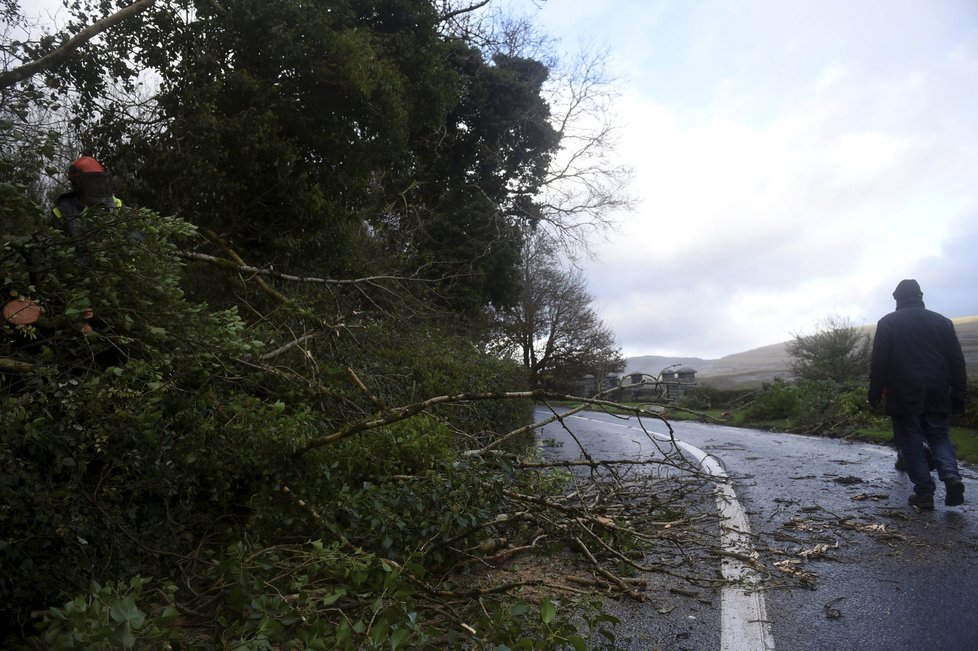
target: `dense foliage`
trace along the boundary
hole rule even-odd
[[[499,52],[486,54],[463,40],[441,34],[441,20],[434,4],[401,0],[288,3],[238,0],[220,4],[204,1],[158,3],[80,60],[106,72],[118,83],[133,83],[141,69],[154,70],[159,86],[150,111],[140,111],[147,126],[133,129],[131,96],[107,99],[102,84],[81,74],[69,76],[84,105],[98,104],[104,116],[82,138],[125,182],[126,195],[136,203],[181,216],[221,234],[251,258],[287,270],[334,276],[372,265],[383,273],[416,274],[436,283],[442,300],[452,309],[473,313],[487,302],[504,304],[513,300],[520,227],[536,210],[533,200],[560,140],[541,92],[549,70],[539,62]]]
[[[848,436],[863,428],[877,428],[886,425],[880,414],[870,409],[866,401],[866,384],[868,376],[871,340],[863,330],[840,317],[829,316],[810,335],[798,335],[785,346],[791,358],[792,381],[778,378],[764,386],[752,396],[743,413],[746,422],[757,423],[778,421],[789,431],[838,436]]]
[[[872,410],[866,402],[865,387],[845,388],[827,380],[818,381],[804,380],[791,383],[777,379],[771,383],[767,383],[755,394],[744,412],[745,423],[779,422],[779,427],[793,432],[842,436],[850,436],[863,428],[883,428],[886,422],[881,413]]]
[[[96,626],[88,617],[101,598],[114,618],[121,607],[134,614],[137,577],[185,577],[161,593],[143,593],[142,608],[159,608],[153,627],[174,628],[172,609],[194,608],[194,597],[248,571],[246,603],[259,595],[267,564],[247,565],[283,544],[275,576],[309,567],[309,555],[327,554],[331,564],[314,580],[339,591],[384,590],[394,580],[380,562],[414,563],[420,576],[458,563],[460,551],[494,533],[474,524],[492,519],[501,487],[517,485],[477,459],[460,465],[456,450],[477,442],[463,435],[525,423],[525,410],[517,403],[487,402],[459,409],[446,406],[299,454],[299,448],[346,422],[375,412],[370,400],[404,402],[436,394],[446,386],[477,392],[516,387],[521,377],[517,367],[479,357],[472,348],[428,329],[421,339],[385,345],[381,368],[363,371],[363,381],[381,388],[369,398],[350,380],[322,385],[281,377],[281,367],[262,368],[260,360],[271,332],[241,319],[236,308],[216,311],[188,299],[179,286],[184,268],[175,243],[195,236],[187,223],[138,209],[93,220],[93,237],[82,245],[47,225],[8,241],[1,251],[7,291],[29,296],[46,310],[36,327],[6,325],[0,358],[27,366],[2,378],[0,473],[5,501],[0,520],[5,536],[1,550],[3,620],[10,631],[29,625],[28,615],[99,583],[92,595],[49,615],[49,643],[69,626]],[[274,632],[245,622],[226,624],[237,635],[274,640]],[[399,637],[384,619],[384,629],[353,631],[345,644],[354,649],[364,634]],[[85,335],[77,327],[91,308],[93,331]],[[457,351],[454,359],[429,353],[435,347]],[[63,641],[56,648],[89,648],[88,637],[72,646]],[[332,621],[320,627],[340,636]],[[326,649],[340,642],[326,635]],[[240,608],[232,598],[220,607]],[[118,619],[106,625],[118,633]],[[339,542],[309,545],[315,539]]]
[[[3,644],[40,648],[415,648],[461,644],[545,649],[584,645],[584,626],[608,623],[600,616],[542,597],[531,607],[472,577],[495,540],[518,546],[541,533],[507,517],[514,498],[554,493],[561,481],[514,469],[514,460],[527,451],[528,434],[499,439],[529,422],[525,393],[506,400],[484,398],[527,388],[520,365],[482,352],[484,310],[512,305],[522,289],[521,247],[543,218],[560,225],[537,198],[562,140],[544,91],[551,69],[534,58],[493,46],[493,34],[461,32],[447,18],[471,10],[451,3],[400,0],[282,3],[249,0],[154,2],[23,82],[0,87],[0,275],[4,298],[28,298],[44,310],[35,326],[3,322],[0,346],[0,626]],[[78,237],[69,238],[46,214],[67,163],[80,153],[95,155],[113,172],[124,209],[87,212]],[[129,3],[80,0],[63,34],[4,38],[5,68],[36,60],[95,20]],[[29,28],[14,2],[0,6],[7,25]],[[559,540],[564,529],[550,517],[543,526]]]

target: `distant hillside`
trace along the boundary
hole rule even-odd
[[[788,377],[790,359],[786,351],[786,341],[712,360],[706,360],[698,358],[676,358],[656,356],[644,356],[627,358],[626,373],[641,371],[656,374],[664,367],[677,363],[697,370],[697,383],[721,388],[746,388],[758,386],[777,377]],[[978,378],[978,315],[952,319],[965,356],[969,377]],[[864,329],[872,335],[875,331],[875,324]]]
[[[717,360],[712,360],[699,369],[696,376],[697,382],[720,388],[736,388],[758,386],[777,377],[788,378],[790,358],[786,351],[786,341],[727,356]]]
[[[974,316],[954,319],[953,320],[958,337],[961,343],[967,366],[969,377],[978,377],[978,316]]]

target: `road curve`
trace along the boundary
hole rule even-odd
[[[677,440],[710,454],[732,479],[732,486],[746,514],[757,554],[765,572],[766,615],[773,635],[773,647],[784,650],[908,650],[974,651],[978,646],[978,476],[973,467],[963,466],[967,502],[962,507],[943,507],[940,492],[936,511],[919,513],[905,504],[912,487],[905,475],[893,469],[894,452],[887,447],[829,439],[740,429],[679,421],[672,423]],[[663,607],[660,599],[650,608],[623,607],[622,640],[631,640],[631,649],[721,649],[721,598],[714,596]],[[653,452],[636,420],[585,412],[567,423],[593,456],[618,459],[623,452],[640,455]],[[539,434],[541,442],[564,436],[559,426],[550,425]],[[664,424],[645,421],[645,427],[665,434]]]

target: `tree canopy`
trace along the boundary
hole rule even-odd
[[[486,303],[512,303],[517,287],[515,268],[519,231],[513,227],[540,212],[533,205],[561,140],[542,90],[550,72],[541,62],[496,51],[488,55],[464,40],[441,32],[443,17],[431,3],[407,1],[276,3],[238,0],[221,4],[206,1],[155,3],[45,72],[55,91],[76,98],[81,145],[113,169],[129,201],[186,219],[220,234],[250,256],[282,268],[337,274],[371,263],[387,272],[423,269],[449,307],[472,313]],[[156,88],[150,97],[140,97],[140,81],[151,77]]]
[[[535,373],[579,373],[585,352],[607,357],[612,336],[588,310],[580,276],[562,278],[524,258],[528,241],[551,226],[603,225],[618,196],[613,184],[581,213],[545,198],[562,183],[570,112],[553,98],[553,62],[500,39],[474,15],[485,4],[402,0],[317,0],[273,3],[262,0],[77,0],[61,32],[32,34],[15,1],[0,3],[0,12],[24,34],[5,33],[0,106],[0,277],[3,301],[31,302],[41,313],[38,323],[0,322],[0,488],[11,497],[0,514],[0,630],[37,648],[135,647],[138,629],[140,644],[297,645],[301,648],[431,647],[464,639],[516,644],[522,627],[539,627],[550,648],[583,641],[570,622],[577,615],[514,622],[503,600],[510,587],[485,586],[476,603],[455,574],[492,554],[495,539],[521,550],[536,544],[537,521],[563,546],[575,536],[556,480],[534,467],[516,468],[527,447],[530,399],[526,371],[509,357],[485,354],[486,312],[507,310],[539,281],[564,283],[598,337],[564,337]],[[68,163],[80,154],[96,156],[111,172],[123,207],[86,210],[82,227],[69,234],[48,214]],[[472,613],[476,634],[445,613]],[[508,518],[529,508],[548,515]]]

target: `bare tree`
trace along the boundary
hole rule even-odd
[[[616,345],[613,332],[601,321],[593,307],[581,270],[562,268],[555,243],[539,233],[525,244],[521,271],[523,287],[518,305],[512,309],[496,312],[493,333],[493,346],[496,353],[520,359],[525,369],[530,387],[564,386],[587,373],[603,373],[622,370],[625,361]]]
[[[541,206],[540,214],[544,229],[566,252],[587,251],[589,239],[613,228],[618,214],[632,209],[634,201],[627,191],[633,172],[614,156],[619,136],[615,123],[614,101],[619,97],[614,81],[607,73],[607,51],[586,49],[582,47],[569,64],[552,69],[548,88],[554,126],[560,135],[560,150],[552,162],[541,193],[536,199]]]
[[[460,11],[459,0],[443,0],[442,14],[451,17],[445,24],[445,31],[478,44],[489,57],[496,53],[539,60],[549,69],[549,78],[543,92],[551,109],[551,124],[560,136],[559,150],[552,160],[540,191],[533,196],[523,197],[525,205],[532,207],[524,217],[529,223],[543,232],[570,258],[589,253],[589,240],[614,228],[618,214],[632,209],[635,201],[628,191],[633,171],[615,156],[619,136],[614,105],[619,96],[616,80],[607,71],[608,51],[582,42],[571,55],[560,55],[557,40],[539,30],[530,17],[503,12],[493,4],[461,2],[466,11]]]

